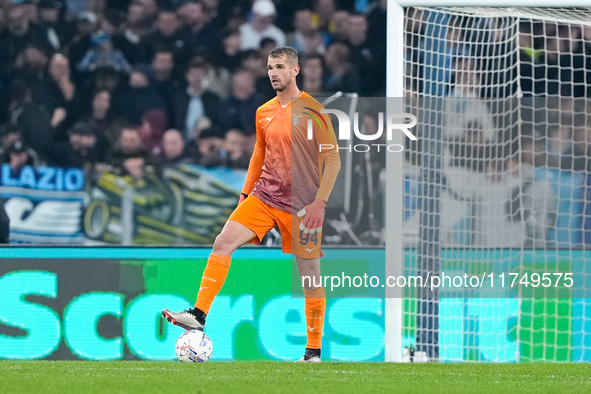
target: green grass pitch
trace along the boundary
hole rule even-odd
[[[310,392],[326,393],[385,392],[447,392],[462,393],[491,392],[591,392],[591,366],[587,364],[479,364],[475,363],[453,364],[415,364],[347,363],[297,364],[281,362],[212,362],[205,364],[185,364],[178,362],[143,362],[127,361],[105,362],[73,361],[0,361],[0,393],[233,393],[279,393]]]

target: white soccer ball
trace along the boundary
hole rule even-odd
[[[197,330],[189,330],[181,334],[176,343],[176,354],[179,361],[184,362],[207,362],[211,357],[213,349],[211,339],[203,331]]]

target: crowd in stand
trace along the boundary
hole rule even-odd
[[[300,53],[300,87],[312,95],[339,91],[356,92],[362,95],[385,95],[385,55],[386,1],[332,0],[127,0],[0,0],[0,160],[13,166],[44,164],[63,167],[78,167],[102,171],[107,170],[134,177],[142,166],[167,166],[180,163],[247,168],[254,143],[256,108],[276,95],[268,80],[266,66],[268,53],[274,46],[291,45]]]
[[[465,163],[465,156],[474,156],[470,162],[480,171],[484,171],[483,160],[486,156],[492,160],[517,158],[537,168],[546,167],[572,171],[591,171],[591,100],[591,27],[582,24],[543,20],[521,19],[517,25],[514,17],[485,17],[448,13],[444,11],[408,8],[406,14],[406,95],[413,97],[429,95],[448,97],[446,105],[452,107],[462,102],[463,114],[446,111],[448,126],[444,137],[448,139],[454,155],[461,154],[455,161]],[[520,127],[511,127],[518,121],[507,114],[515,112],[519,107],[521,120]],[[519,101],[502,103],[497,99],[521,97]],[[410,151],[420,152],[422,148],[416,147]],[[473,141],[480,140],[481,147]]]

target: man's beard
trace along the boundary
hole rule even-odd
[[[289,86],[290,82],[287,83],[282,85],[278,87],[274,88],[274,90],[278,92],[282,92]]]

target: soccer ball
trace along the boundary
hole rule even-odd
[[[203,331],[197,330],[189,330],[181,334],[176,343],[176,355],[179,361],[184,362],[207,362],[211,357],[213,349],[211,339]]]

